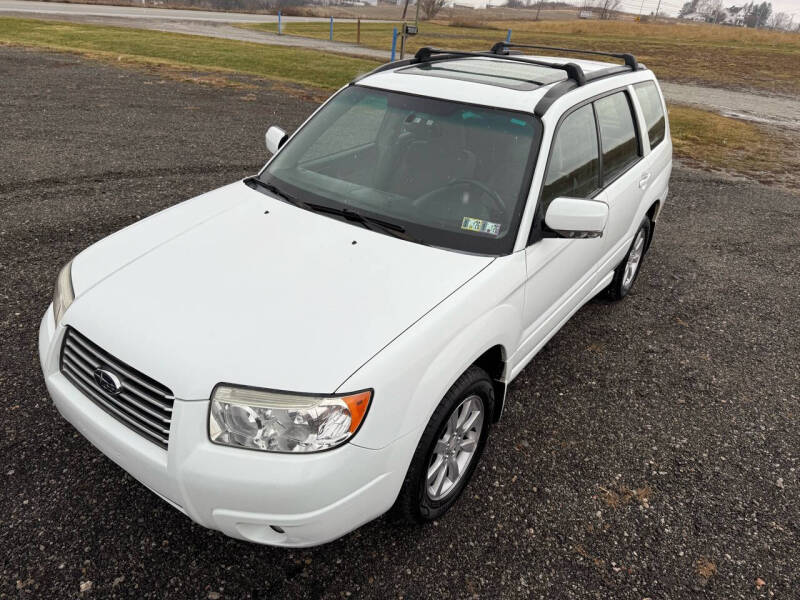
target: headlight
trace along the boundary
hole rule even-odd
[[[64,313],[74,300],[74,292],[71,277],[71,270],[72,260],[61,269],[56,282],[53,299],[53,307],[55,322],[58,325]]]
[[[326,450],[342,444],[353,436],[363,421],[372,397],[372,391],[364,391],[345,395],[321,396],[285,393],[251,388],[237,387],[221,384],[216,387],[212,395],[209,417],[209,435],[212,442],[224,445],[275,452],[300,453]]]

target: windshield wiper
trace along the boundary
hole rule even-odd
[[[350,221],[366,225],[372,223],[376,224],[386,229],[401,233],[405,233],[405,228],[397,224],[377,218],[368,216],[348,208],[343,208],[333,207],[325,205],[313,203],[308,203],[307,206],[312,210],[341,216]]]
[[[272,184],[255,177],[245,179],[245,183],[251,186],[260,186],[290,203],[306,210],[339,216],[351,222],[355,222],[373,231],[380,231],[401,239],[427,245],[428,244],[407,234],[405,229],[402,225],[378,218],[365,215],[351,209],[334,207],[316,203],[311,203],[300,200],[284,192]]]
[[[312,210],[319,212],[340,216],[349,221],[357,223],[362,225],[366,228],[375,231],[379,230],[390,235],[409,241],[420,243],[424,243],[417,239],[410,237],[403,226],[393,222],[366,215],[351,209],[334,207],[313,203],[307,203],[306,207]]]
[[[296,206],[306,209],[310,209],[308,204],[284,192],[272,184],[265,182],[257,177],[251,177],[245,180],[245,183],[252,186],[254,185],[259,186],[267,190],[276,195],[285,201]]]

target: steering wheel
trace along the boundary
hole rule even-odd
[[[456,179],[438,188],[424,194],[415,199],[412,203],[414,207],[421,207],[430,203],[439,196],[450,189],[455,187],[464,186],[475,188],[490,198],[493,204],[493,208],[505,215],[507,211],[506,205],[499,194],[480,181],[472,179]]]

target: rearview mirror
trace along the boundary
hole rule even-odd
[[[545,216],[545,224],[561,237],[572,238],[588,238],[601,237],[607,221],[609,210],[607,204],[600,201],[580,198],[558,197],[549,204]]]
[[[271,126],[267,131],[265,137],[267,150],[272,154],[276,153],[286,140],[288,136],[284,130],[276,126]]]

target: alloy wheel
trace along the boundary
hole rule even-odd
[[[644,230],[640,229],[635,239],[627,260],[622,281],[622,286],[624,290],[628,290],[632,285],[639,268],[645,247],[646,235]]]
[[[450,415],[442,433],[434,447],[427,471],[426,484],[427,496],[435,502],[448,496],[456,487],[463,477],[476,454],[484,422],[485,409],[483,401],[479,395],[471,395],[461,402]]]

